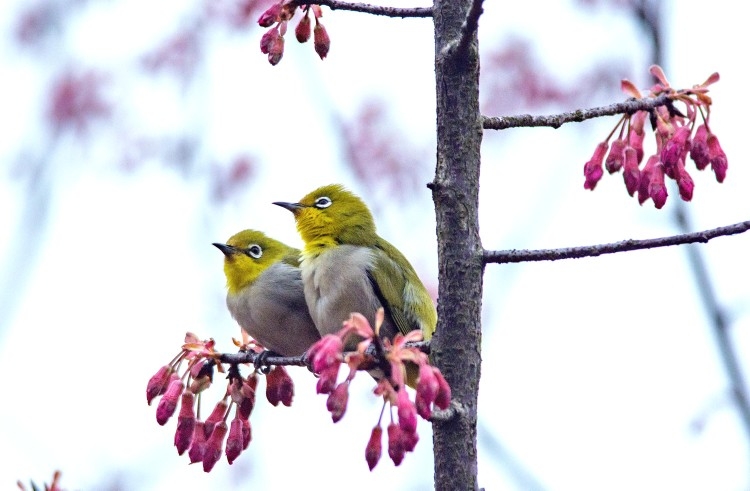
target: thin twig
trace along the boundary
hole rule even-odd
[[[389,17],[412,18],[425,18],[433,16],[433,12],[432,7],[391,7],[374,5],[363,3],[351,2],[347,2],[336,0],[319,0],[311,3],[328,7],[332,10],[341,10],[357,12]],[[310,3],[303,1],[297,1],[296,4],[301,5],[306,5]]]
[[[503,117],[492,117],[482,116],[483,129],[491,129],[500,130],[519,127],[551,127],[556,129],[566,123],[575,122],[580,122],[590,119],[606,116],[625,114],[631,114],[643,110],[650,111],[657,107],[671,104],[672,100],[666,93],[654,98],[630,99],[626,101],[605,106],[546,116],[533,116],[528,114]]]
[[[550,261],[564,259],[598,256],[606,254],[646,249],[692,243],[705,243],[714,238],[743,233],[750,230],[750,220],[722,227],[696,232],[660,238],[640,240],[631,239],[613,243],[565,248],[555,249],[529,250],[505,250],[493,251],[485,250],[483,254],[483,263],[513,263],[535,261]]]
[[[483,12],[483,0],[473,0],[471,8],[467,13],[466,17],[461,27],[461,31],[458,38],[446,44],[442,51],[443,57],[455,57],[458,59],[462,59],[466,57],[468,53],[468,49],[473,36],[478,31],[478,22],[479,18]]]

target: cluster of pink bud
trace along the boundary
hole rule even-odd
[[[300,4],[294,0],[280,0],[265,11],[258,20],[259,26],[271,28],[262,36],[260,43],[261,52],[268,55],[268,61],[273,65],[278,64],[284,53],[284,36],[287,30],[287,24],[293,17],[298,8],[303,12],[303,16],[295,28],[295,37],[300,44],[308,41],[312,35],[314,42],[314,49],[322,60],[327,56],[330,46],[330,38],[320,19],[322,15],[321,6],[314,4]],[[310,11],[312,11],[315,23],[313,28],[310,18]]]
[[[251,440],[251,426],[249,418],[255,405],[255,397],[259,376],[254,372],[244,379],[240,374],[239,367],[231,364],[228,375],[229,382],[224,394],[205,421],[200,420],[199,394],[211,385],[214,366],[223,371],[222,365],[216,361],[219,354],[214,349],[214,340],[200,341],[193,333],[187,333],[181,353],[168,364],[160,368],[147,384],[147,401],[149,405],[156,397],[161,396],[156,413],[158,425],[165,425],[176,411],[179,402],[180,407],[174,441],[179,456],[187,451],[191,463],[201,462],[205,472],[210,472],[224,453],[230,465],[247,448]],[[294,392],[293,382],[283,367],[277,365],[266,376],[266,397],[272,405],[277,406],[280,402],[287,406],[291,405]],[[179,374],[180,366],[185,361],[188,366],[183,375]],[[235,416],[228,426],[227,421],[233,407]]]
[[[650,112],[640,111],[622,117],[606,140],[598,144],[591,159],[584,165],[585,189],[593,190],[603,175],[603,166],[611,174],[622,170],[626,188],[631,197],[636,194],[640,204],[651,198],[656,208],[663,208],[668,195],[664,177],[675,180],[682,200],[688,201],[692,199],[694,183],[684,164],[689,154],[698,170],[703,170],[710,164],[717,181],[721,183],[725,179],[727,168],[727,157],[709,126],[711,99],[707,94],[709,86],[719,80],[719,73],[712,74],[705,82],[690,89],[676,90],[670,86],[661,68],[655,65],[649,71],[658,81],[649,91],[649,97],[656,97],[666,94],[672,102],[665,106],[659,106]],[[645,122],[648,115],[655,135],[657,149],[641,168],[644,156]],[[638,89],[628,80],[623,80],[621,86],[626,93],[638,99],[643,97]],[[673,105],[674,101],[685,104],[686,116]],[[619,128],[619,136],[610,145],[609,141]],[[702,122],[698,125],[698,114]]]
[[[317,393],[328,394],[327,407],[334,423],[339,421],[345,413],[348,401],[348,387],[358,370],[368,369],[378,381],[374,393],[384,398],[384,404],[389,404],[390,423],[387,428],[388,440],[388,454],[397,467],[402,461],[406,452],[413,451],[419,439],[417,432],[417,414],[426,419],[431,418],[433,405],[440,409],[448,409],[451,397],[450,388],[438,369],[429,364],[428,357],[417,348],[406,343],[422,341],[421,331],[413,331],[406,335],[397,334],[392,341],[387,339],[381,341],[378,332],[385,316],[381,308],[376,317],[376,325],[374,331],[365,317],[358,313],[352,314],[339,333],[326,335],[309,349],[308,354],[314,372],[319,375]],[[371,471],[378,462],[382,453],[382,412],[378,423],[373,429],[364,456]],[[372,357],[367,354],[367,348],[374,344],[376,352],[381,352],[387,364],[386,368],[374,366]],[[360,339],[356,351],[344,354],[344,347],[349,337]],[[344,363],[349,367],[349,373],[342,382],[338,382],[339,367]],[[416,386],[415,402],[411,400],[406,385]],[[398,421],[394,423],[393,410],[395,406]]]

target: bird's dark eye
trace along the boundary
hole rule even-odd
[[[262,248],[260,246],[256,244],[252,244],[245,250],[248,255],[256,259],[258,259],[262,256],[263,252]]]
[[[315,200],[314,206],[319,209],[327,208],[328,207],[332,204],[332,200],[330,198],[323,196],[325,197],[320,197]]]

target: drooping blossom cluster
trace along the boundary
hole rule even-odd
[[[622,170],[625,186],[631,197],[636,194],[640,205],[651,198],[656,208],[661,209],[666,202],[668,194],[664,177],[672,179],[676,182],[681,198],[689,202],[693,195],[694,183],[686,167],[686,160],[689,155],[698,170],[704,170],[709,164],[720,184],[725,178],[728,164],[727,158],[709,124],[711,98],[707,95],[710,85],[720,80],[718,73],[712,74],[705,82],[690,89],[677,90],[671,87],[660,67],[653,64],[649,72],[659,81],[649,90],[649,97],[656,97],[666,94],[672,102],[649,111],[640,111],[622,117],[605,141],[598,144],[591,159],[584,166],[585,183],[583,188],[593,190],[603,174],[603,166],[611,174]],[[656,141],[656,152],[642,164],[644,157],[645,123],[648,116]],[[623,80],[621,84],[623,91],[639,100],[643,95],[629,80]],[[680,102],[685,105],[685,115],[673,103]],[[610,144],[610,140],[619,129],[618,137]]]
[[[387,339],[381,340],[378,333],[384,314],[381,308],[378,312],[374,331],[364,316],[354,312],[338,333],[326,335],[309,349],[308,354],[314,373],[319,374],[317,393],[328,394],[327,407],[334,423],[340,421],[347,409],[349,384],[359,370],[367,369],[377,380],[375,394],[383,397],[385,405],[389,407],[390,422],[387,427],[388,445],[388,454],[397,467],[402,461],[406,452],[413,451],[418,441],[417,426],[417,414],[426,419],[431,418],[433,405],[440,409],[447,409],[450,403],[451,393],[449,386],[438,369],[429,364],[427,355],[415,347],[407,346],[409,342],[422,341],[422,332],[413,331],[406,335],[397,334],[392,341]],[[366,446],[365,457],[371,471],[378,462],[382,453],[382,423],[383,411]],[[374,366],[372,357],[366,353],[371,344],[386,363],[382,366]],[[351,337],[360,339],[356,351],[344,354],[344,348]],[[339,367],[345,363],[350,371],[342,382],[338,382]],[[407,384],[416,387],[415,400],[411,400],[406,388]],[[397,423],[393,414],[395,408]]]
[[[327,56],[330,46],[330,38],[320,19],[322,15],[321,6],[313,4],[301,4],[294,0],[280,0],[265,11],[258,20],[259,26],[271,28],[262,36],[260,43],[261,52],[268,55],[268,60],[271,65],[277,65],[283,56],[286,30],[288,22],[293,18],[298,7],[304,14],[295,29],[295,37],[300,44],[308,41],[312,35],[314,42],[314,49],[322,60]],[[311,10],[314,18],[314,27],[310,17]]]
[[[200,401],[204,390],[211,386],[215,368],[223,372],[223,365],[216,361],[219,353],[214,350],[214,340],[202,341],[192,333],[187,333],[182,350],[170,363],[160,368],[147,384],[147,401],[149,405],[157,397],[161,396],[156,412],[157,423],[164,425],[176,413],[178,403],[180,407],[174,441],[179,456],[187,451],[191,463],[201,462],[205,472],[210,472],[224,453],[230,465],[251,442],[251,426],[249,418],[255,405],[255,397],[258,381],[258,377],[255,371],[243,379],[237,365],[230,365],[228,372],[228,385],[223,395],[205,420],[200,419]],[[291,405],[294,392],[293,382],[283,366],[276,366],[266,375],[266,399],[276,407],[280,402],[287,407]],[[226,423],[233,410],[234,416],[230,424]],[[180,370],[183,364],[188,365],[181,375]],[[263,349],[255,346],[255,350],[259,352]]]

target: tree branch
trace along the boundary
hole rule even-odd
[[[304,366],[311,370],[311,362],[305,354],[293,357],[289,356],[271,355],[263,355],[261,366],[272,366],[276,365],[291,366]],[[236,353],[220,353],[217,357],[218,361],[222,363],[235,365],[240,364],[255,364],[258,359],[262,354],[268,352],[258,353],[251,351],[240,351]],[[406,347],[415,347],[426,354],[430,355],[430,341],[421,341],[419,342],[407,342]],[[373,357],[375,364],[379,364],[383,356],[379,354],[375,346],[371,345],[365,351],[366,355]]]
[[[494,117],[482,116],[483,128],[499,130],[520,127],[551,127],[556,129],[566,123],[575,122],[581,122],[589,119],[620,114],[631,114],[643,110],[650,111],[657,107],[673,104],[667,93],[654,98],[630,99],[623,102],[617,103],[611,105],[546,116],[533,116],[528,114],[503,117]]]
[[[461,28],[460,36],[456,39],[446,45],[442,50],[443,57],[455,57],[459,59],[465,59],[468,51],[468,48],[473,36],[478,30],[478,22],[479,18],[483,12],[483,0],[473,0],[471,8],[468,12]]]
[[[295,2],[298,5],[306,5],[310,3],[328,7],[332,10],[341,10],[357,12],[389,17],[411,18],[420,17],[424,18],[433,16],[433,11],[432,7],[411,7],[407,8],[397,7],[392,7],[373,5],[364,3],[348,2],[337,0],[320,0],[312,2],[307,2],[299,0]]]
[[[750,220],[722,227],[696,232],[660,238],[640,240],[630,239],[614,243],[555,249],[529,250],[504,250],[494,251],[484,250],[483,255],[484,263],[513,263],[533,261],[550,261],[564,259],[588,257],[614,253],[684,244],[693,243],[705,243],[717,237],[739,234],[750,230]]]

